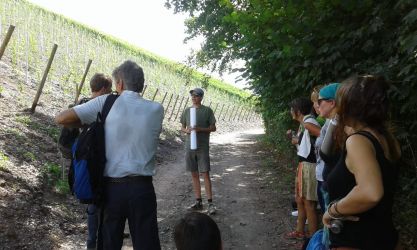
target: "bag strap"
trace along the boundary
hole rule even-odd
[[[101,113],[99,113],[100,118],[103,123],[105,122],[106,118],[112,107],[114,103],[119,96],[117,93],[113,92],[108,96],[107,97],[103,106]]]

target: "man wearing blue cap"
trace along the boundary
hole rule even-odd
[[[200,173],[204,178],[205,191],[208,199],[208,208],[207,210],[208,214],[215,214],[215,207],[212,201],[212,191],[211,180],[209,174],[210,169],[209,146],[209,141],[210,133],[216,131],[216,125],[215,127],[216,120],[213,112],[211,108],[201,104],[205,92],[200,87],[190,90],[193,106],[192,107],[196,108],[196,125],[193,127],[190,126],[190,107],[186,108],[181,117],[180,121],[182,125],[181,131],[186,133],[185,149],[186,153],[185,155],[186,169],[191,172],[194,192],[195,193],[196,201],[190,208],[192,210],[201,210],[203,209],[201,192]],[[190,149],[190,134],[192,130],[196,131],[197,137],[197,149],[194,150]]]

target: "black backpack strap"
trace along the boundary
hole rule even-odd
[[[103,106],[103,108],[101,112],[101,117],[100,117],[102,122],[104,123],[108,114],[114,103],[119,96],[118,94],[113,93],[108,96],[107,97]]]

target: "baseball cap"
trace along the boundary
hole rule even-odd
[[[337,90],[340,85],[340,83],[332,83],[320,89],[319,94],[319,99],[333,100],[336,98],[336,94]]]
[[[189,91],[190,95],[191,94],[197,95],[202,97],[204,96],[204,92],[203,89],[199,88],[195,88]]]

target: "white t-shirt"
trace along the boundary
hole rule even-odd
[[[155,174],[155,157],[160,133],[162,129],[162,124],[164,112],[162,104],[144,99],[136,92],[125,90],[115,102],[112,107],[105,121],[105,138],[106,156],[107,160],[104,172],[104,176],[113,177],[121,177],[133,175],[152,176]],[[89,124],[96,120],[97,113],[101,111],[105,101],[108,95],[102,95],[84,104],[75,106],[74,109],[83,124]]]
[[[299,145],[297,153],[300,156],[304,158],[306,158],[309,156],[311,148],[311,142],[309,132],[307,129],[304,129],[303,136]],[[309,115],[304,117],[303,123],[310,123],[316,126],[320,127],[319,123],[314,118]]]

